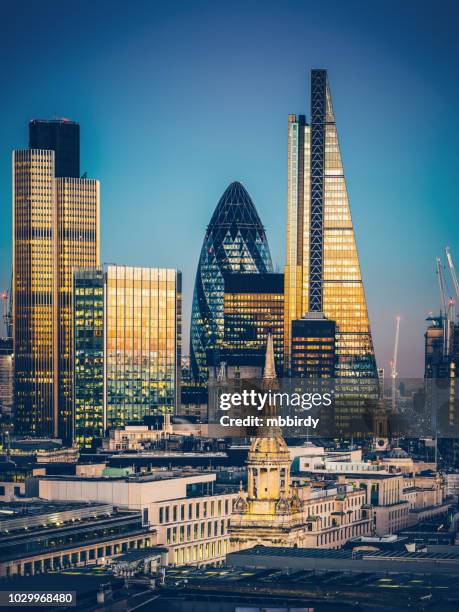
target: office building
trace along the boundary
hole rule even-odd
[[[299,473],[308,479],[312,479],[317,483],[322,478],[324,483],[334,479],[352,485],[365,493],[364,506],[367,516],[371,517],[374,533],[379,536],[390,534],[428,519],[445,514],[448,510],[448,504],[445,498],[445,485],[442,476],[432,470],[433,464],[414,460],[400,448],[379,451],[378,460],[368,461],[362,460],[361,451],[353,451],[347,456],[334,452],[330,453],[316,447],[314,454],[310,452],[299,457]]]
[[[264,229],[254,205],[248,193],[241,183],[235,182],[229,185],[220,199],[207,228],[202,247],[196,275],[193,298],[190,337],[190,362],[194,380],[205,382],[207,378],[206,361],[206,351],[218,347],[223,340],[224,326],[224,273],[269,273],[273,271],[270,253]]]
[[[285,276],[285,366],[288,371],[291,367],[292,321],[300,319],[310,312],[321,312],[331,321],[336,322],[336,376],[341,377],[376,378],[376,365],[365,297],[338,138],[326,70],[311,70],[311,121],[308,125],[304,116],[290,115],[288,121],[288,200],[287,245]]]
[[[446,348],[445,327],[445,322],[443,316],[433,317],[428,318],[429,324],[424,335],[425,341],[425,363],[424,378],[448,378],[450,371],[450,360],[447,354]]]
[[[95,180],[57,176],[55,168],[59,160],[59,150],[45,149],[31,149],[13,152],[13,340],[15,376],[15,426],[17,434],[35,436],[55,436],[70,442],[72,434],[72,275],[74,267],[98,265],[100,244],[99,205],[99,182]]]
[[[0,414],[2,418],[11,416],[13,404],[13,349],[12,338],[0,338]]]
[[[45,120],[34,119],[29,122],[29,149],[44,150],[51,150],[55,152],[55,177],[80,178],[80,128],[79,124],[68,119],[62,118],[61,119]]]
[[[86,448],[95,448],[103,437],[105,428],[104,394],[104,275],[102,268],[90,268],[74,270],[74,288],[73,292],[74,308],[73,314],[74,334],[74,346],[73,350],[74,362],[74,438],[77,445]]]
[[[180,392],[181,336],[181,273],[171,269],[145,268],[109,265],[105,269],[97,268],[76,270],[74,276],[75,308],[74,312],[75,342],[74,400],[75,404],[75,437],[78,444],[90,448],[101,439],[105,430],[123,426],[130,422],[142,420],[145,416],[175,412]]]
[[[336,354],[335,343],[336,323],[325,318],[322,313],[311,313],[304,318],[292,321],[291,360],[291,374],[293,378],[327,379],[335,377],[336,363]]]
[[[355,582],[358,576],[372,574],[378,576],[379,589],[371,589],[369,593],[361,595],[359,601],[366,600],[369,607],[374,607],[375,600],[385,599],[385,595],[381,591],[397,591],[391,602],[385,602],[384,607],[400,607],[400,600],[403,599],[403,610],[411,606],[413,587],[428,577],[423,589],[416,593],[420,599],[427,590],[430,602],[429,588],[433,577],[452,576],[459,576],[459,555],[454,549],[447,554],[443,551],[407,551],[404,546],[392,551],[378,550],[375,545],[379,539],[362,537],[361,550],[324,551],[312,549],[280,548],[256,546],[248,550],[230,554],[229,563],[240,571],[252,572],[257,570],[281,570],[297,576],[300,571],[306,577],[312,573],[313,579],[316,584],[318,575],[336,583],[339,593],[349,579],[353,587],[355,597]],[[327,590],[326,597],[327,604],[339,609],[344,604],[341,593],[335,601],[336,605],[330,603],[331,594]],[[387,589],[380,589],[382,580],[389,585]],[[364,585],[363,592],[367,589],[369,579],[365,577]],[[448,580],[439,587],[448,590]],[[406,599],[401,593],[408,590],[410,594]],[[406,581],[397,577],[407,577]],[[330,572],[328,579],[325,572]],[[440,602],[439,609],[444,606]],[[314,587],[310,584],[309,591]]]
[[[167,548],[169,563],[179,565],[204,565],[224,561],[229,548],[229,525],[235,493],[218,493],[213,490],[216,477],[215,473],[201,473],[189,471],[160,471],[140,476],[100,477],[39,477],[39,496],[44,499],[65,501],[74,500],[90,500],[94,502],[111,504],[130,510],[140,511],[143,524],[149,526],[150,533],[155,534],[157,543]]]
[[[22,576],[61,571],[73,567],[106,563],[113,557],[134,549],[142,549],[156,542],[156,534],[143,525],[140,512],[120,511],[111,504],[99,503],[90,504],[86,501],[62,503],[33,500],[25,505],[23,501],[0,503],[1,516],[0,521],[0,577]]]
[[[222,345],[226,352],[235,352],[246,349],[257,349],[263,357],[269,332],[273,339],[276,369],[278,376],[282,376],[283,368],[283,311],[284,307],[283,298],[283,274],[273,273],[261,273],[259,274],[224,274],[224,335]]]

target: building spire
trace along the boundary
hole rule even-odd
[[[277,380],[275,365],[274,354],[273,340],[272,333],[270,332],[268,333],[265,360],[265,365],[263,375],[263,380]]]

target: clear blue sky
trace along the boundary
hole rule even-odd
[[[205,228],[222,191],[233,180],[242,180],[252,197],[266,228],[274,263],[284,265],[286,196],[286,141],[288,113],[309,113],[309,72],[312,67],[328,68],[379,365],[387,368],[393,342],[395,313],[401,314],[400,375],[422,375],[424,318],[439,303],[433,259],[448,243],[459,266],[458,105],[458,1],[365,0],[291,1],[192,1],[186,2],[136,1],[60,2],[28,0],[20,3],[2,2],[0,49],[0,121],[1,287],[8,286],[11,262],[11,150],[26,147],[28,119],[67,116],[82,123],[82,170],[102,182],[102,261],[151,266],[167,266],[182,269],[184,280],[184,344],[187,351],[190,304],[196,266]]]

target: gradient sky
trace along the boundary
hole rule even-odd
[[[222,192],[232,180],[241,180],[251,194],[266,229],[274,263],[282,270],[285,250],[287,113],[309,113],[309,70],[315,67],[328,70],[379,367],[387,368],[393,346],[395,314],[402,315],[398,372],[403,376],[420,376],[423,371],[423,337],[426,313],[439,308],[434,259],[449,244],[459,266],[458,112],[459,104],[459,45],[457,33],[459,3],[455,1],[366,0],[288,1],[199,1],[180,2],[140,1],[59,2],[30,0],[18,3],[2,1],[0,41],[0,141],[1,287],[8,287],[11,265],[11,153],[14,148],[26,148],[28,119],[62,116],[80,121],[82,136],[82,172],[101,180],[102,260],[107,262],[180,268],[184,278],[184,348],[187,353],[190,305],[195,272],[205,228]]]

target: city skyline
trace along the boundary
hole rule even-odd
[[[0,273],[0,578],[4,605],[73,606],[75,610],[197,610],[282,609],[382,609],[459,610],[459,196],[457,136],[459,92],[458,0],[330,0],[325,4],[304,0],[188,0],[80,1],[28,0],[21,5],[4,3],[0,53]]]
[[[433,259],[447,243],[459,255],[459,243],[455,233],[457,188],[453,180],[458,160],[453,148],[455,125],[452,114],[457,102],[457,86],[453,81],[457,49],[447,17],[431,16],[425,3],[417,3],[416,20],[409,20],[411,3],[402,8],[393,4],[397,25],[389,26],[390,13],[358,16],[362,3],[349,2],[345,11],[335,4],[329,25],[307,4],[316,32],[304,11],[298,11],[295,23],[288,22],[298,5],[292,2],[276,26],[275,12],[261,15],[261,26],[255,29],[256,47],[243,38],[243,49],[230,58],[220,50],[201,67],[206,48],[217,41],[209,35],[199,43],[199,25],[184,5],[180,14],[160,8],[154,11],[141,3],[124,39],[133,54],[142,50],[155,78],[144,91],[146,107],[130,98],[125,116],[119,115],[121,105],[129,100],[120,92],[126,84],[142,83],[122,71],[109,80],[108,92],[122,94],[117,100],[103,96],[96,82],[96,71],[112,61],[108,39],[90,43],[80,59],[64,54],[58,60],[66,63],[78,86],[88,92],[87,98],[74,100],[65,87],[66,78],[45,75],[45,87],[35,88],[37,60],[27,55],[31,70],[28,82],[21,83],[9,71],[20,73],[23,49],[12,54],[12,42],[5,36],[5,76],[13,78],[8,90],[13,101],[2,100],[3,115],[11,118],[3,131],[0,159],[4,179],[1,186],[2,214],[1,288],[8,287],[11,267],[9,171],[12,148],[25,148],[27,120],[64,113],[82,125],[83,153],[82,171],[102,181],[102,260],[144,266],[176,267],[184,271],[184,335],[187,339],[192,288],[202,235],[218,196],[229,182],[240,179],[252,196],[264,224],[276,268],[284,268],[286,197],[286,115],[307,108],[308,70],[315,66],[329,69],[352,206],[363,275],[379,367],[387,368],[392,349],[396,313],[402,316],[399,375],[422,375],[425,315],[440,308]],[[162,41],[169,29],[184,34],[178,49],[168,56],[172,70],[161,70],[150,34],[154,30]],[[289,23],[296,33],[311,34],[311,41],[295,44],[286,41]],[[255,23],[255,11],[249,6],[239,27],[245,34]],[[272,33],[282,32],[278,61],[267,46]],[[361,31],[361,41],[351,41],[341,32],[336,42],[333,38],[344,19],[345,33]],[[381,47],[385,35],[404,32],[404,41]],[[166,250],[172,228],[177,232],[178,251]],[[221,7],[205,16],[205,29],[225,11]],[[128,158],[136,145],[144,155],[133,167]],[[412,49],[414,40],[429,35],[427,49]],[[52,62],[46,44],[38,54],[46,67]],[[57,42],[69,31],[70,23],[65,16]],[[226,124],[215,130],[216,114],[224,113]],[[360,56],[368,41],[375,42],[364,61]],[[258,139],[251,139],[249,130],[260,121]],[[166,109],[159,94],[164,85],[169,103]],[[194,88],[189,89],[188,64],[192,66]],[[185,61],[184,44],[196,43]],[[226,34],[235,21],[230,19],[221,26]],[[186,89],[188,110],[178,99]],[[272,103],[268,112],[261,103],[267,95]],[[151,18],[144,27],[139,26],[142,13]],[[235,95],[235,85],[240,79],[242,96]],[[20,92],[25,85],[30,93],[26,101]],[[99,24],[103,16],[96,11],[93,24]],[[116,9],[108,26],[120,19]],[[185,169],[174,176],[167,167]],[[17,18],[14,7],[7,7],[12,19]],[[445,9],[455,10],[453,3],[443,2]],[[27,18],[24,25],[27,32],[33,24]],[[341,61],[334,55],[341,43]],[[265,59],[270,70],[259,71]],[[173,139],[181,131],[180,147]],[[93,59],[96,67],[84,72]],[[359,81],[365,81],[365,89],[358,89]],[[219,60],[221,71],[212,70]],[[432,121],[440,113],[444,121]],[[183,29],[188,18],[192,27]],[[144,139],[149,140],[146,157]],[[407,109],[414,96],[416,104]]]

